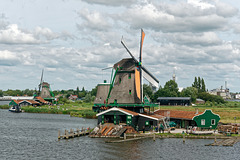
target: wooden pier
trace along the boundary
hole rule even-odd
[[[86,129],[83,129],[81,130],[77,128],[75,131],[72,129],[69,130],[71,131],[65,130],[63,135],[61,135],[60,129],[58,132],[58,139],[67,139],[77,137],[89,135],[91,130],[89,129],[91,128]]]
[[[228,138],[230,139],[225,139],[220,141],[216,141],[213,143],[205,145],[206,146],[222,146],[220,145],[225,146],[232,146],[237,143],[240,142],[240,138]]]

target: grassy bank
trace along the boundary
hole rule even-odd
[[[86,103],[82,102],[78,101],[80,102],[68,102],[68,103],[63,105],[49,106],[44,106],[34,107],[30,106],[22,107],[22,110],[26,111],[24,112],[35,113],[43,113],[60,114],[68,114],[71,116],[77,117],[92,118],[96,118],[96,113],[92,111],[92,103]]]
[[[85,103],[81,101],[77,101],[79,102],[69,102],[63,105],[49,106],[48,105],[35,107],[30,106],[26,106],[22,107],[22,110],[24,110],[24,112],[33,113],[41,113],[58,114],[68,114],[71,116],[77,117],[92,118],[96,118],[96,113],[92,111],[92,108],[93,104],[91,103]],[[7,105],[0,105],[0,109],[9,109],[9,106]]]
[[[0,109],[9,109],[9,106],[7,105],[0,105]]]
[[[240,123],[240,102],[227,102],[223,104],[218,104],[210,102],[207,103],[203,105],[193,106],[163,106],[159,107],[162,109],[173,110],[194,111],[195,111],[197,107],[200,113],[206,109],[210,109],[221,117],[220,122],[225,123]],[[26,112],[35,113],[43,113],[64,114],[68,114],[72,116],[79,117],[92,118],[96,118],[96,113],[92,111],[92,109],[93,103],[86,103],[81,101],[73,102],[69,102],[69,101],[63,105],[33,107],[29,106],[21,108]],[[7,109],[10,107],[7,105],[0,105],[1,110],[2,109]],[[158,109],[157,107],[154,109]]]

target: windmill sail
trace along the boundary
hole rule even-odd
[[[134,57],[126,45],[123,40],[123,36],[121,42],[122,44],[130,55],[134,60],[137,64],[138,63],[137,59]]]
[[[142,28],[141,30],[141,37],[140,48],[140,52],[139,61],[142,62],[142,49],[143,43],[145,36],[145,34]]]
[[[158,84],[159,82],[151,73],[144,71],[147,69],[143,68],[145,69],[142,69],[142,73],[144,78],[150,83],[157,88],[158,88]]]
[[[126,45],[123,40],[123,37],[121,41],[121,42],[124,47],[133,59],[137,65],[138,67],[139,68],[135,70],[135,83],[137,95],[139,99],[143,99],[142,96],[143,96],[142,87],[142,77],[143,77],[150,83],[157,88],[159,83],[158,79],[151,74],[142,64],[142,48],[145,35],[144,31],[141,28],[141,35],[140,48],[140,52],[139,61],[135,58]]]
[[[42,86],[43,80],[43,74],[44,70],[43,68],[41,78],[39,86],[39,93],[40,95],[40,90]]]

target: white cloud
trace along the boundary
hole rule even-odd
[[[0,66],[13,66],[19,63],[20,63],[20,57],[19,59],[16,55],[16,53],[11,52],[7,50],[2,50],[4,51],[0,51]]]
[[[8,25],[6,29],[4,29],[0,30],[0,43],[13,44],[28,44],[39,43],[39,40],[35,39],[34,35],[30,33],[26,33],[22,31],[19,29],[17,24],[10,24],[12,25]]]
[[[99,12],[95,11],[90,11],[87,9],[83,9],[78,12],[78,13],[81,18],[82,18],[83,22],[84,23],[78,24],[78,27],[81,29],[86,29],[101,30],[99,31],[103,30],[107,30],[110,26],[108,22],[107,21],[107,17],[103,15]]]
[[[35,28],[34,35],[39,39],[42,37],[46,38],[48,40],[52,40],[58,38],[58,35],[57,34],[52,32],[49,28],[43,28],[38,26],[38,27]]]
[[[84,1],[91,4],[97,4],[109,6],[119,6],[123,5],[124,6],[128,6],[134,3],[135,2],[137,1],[133,0],[120,0],[122,1],[116,0],[110,0],[112,1],[106,0],[82,0]]]

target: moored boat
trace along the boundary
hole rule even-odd
[[[17,105],[11,107],[10,106],[9,111],[18,113],[21,112],[22,112],[21,107]]]

